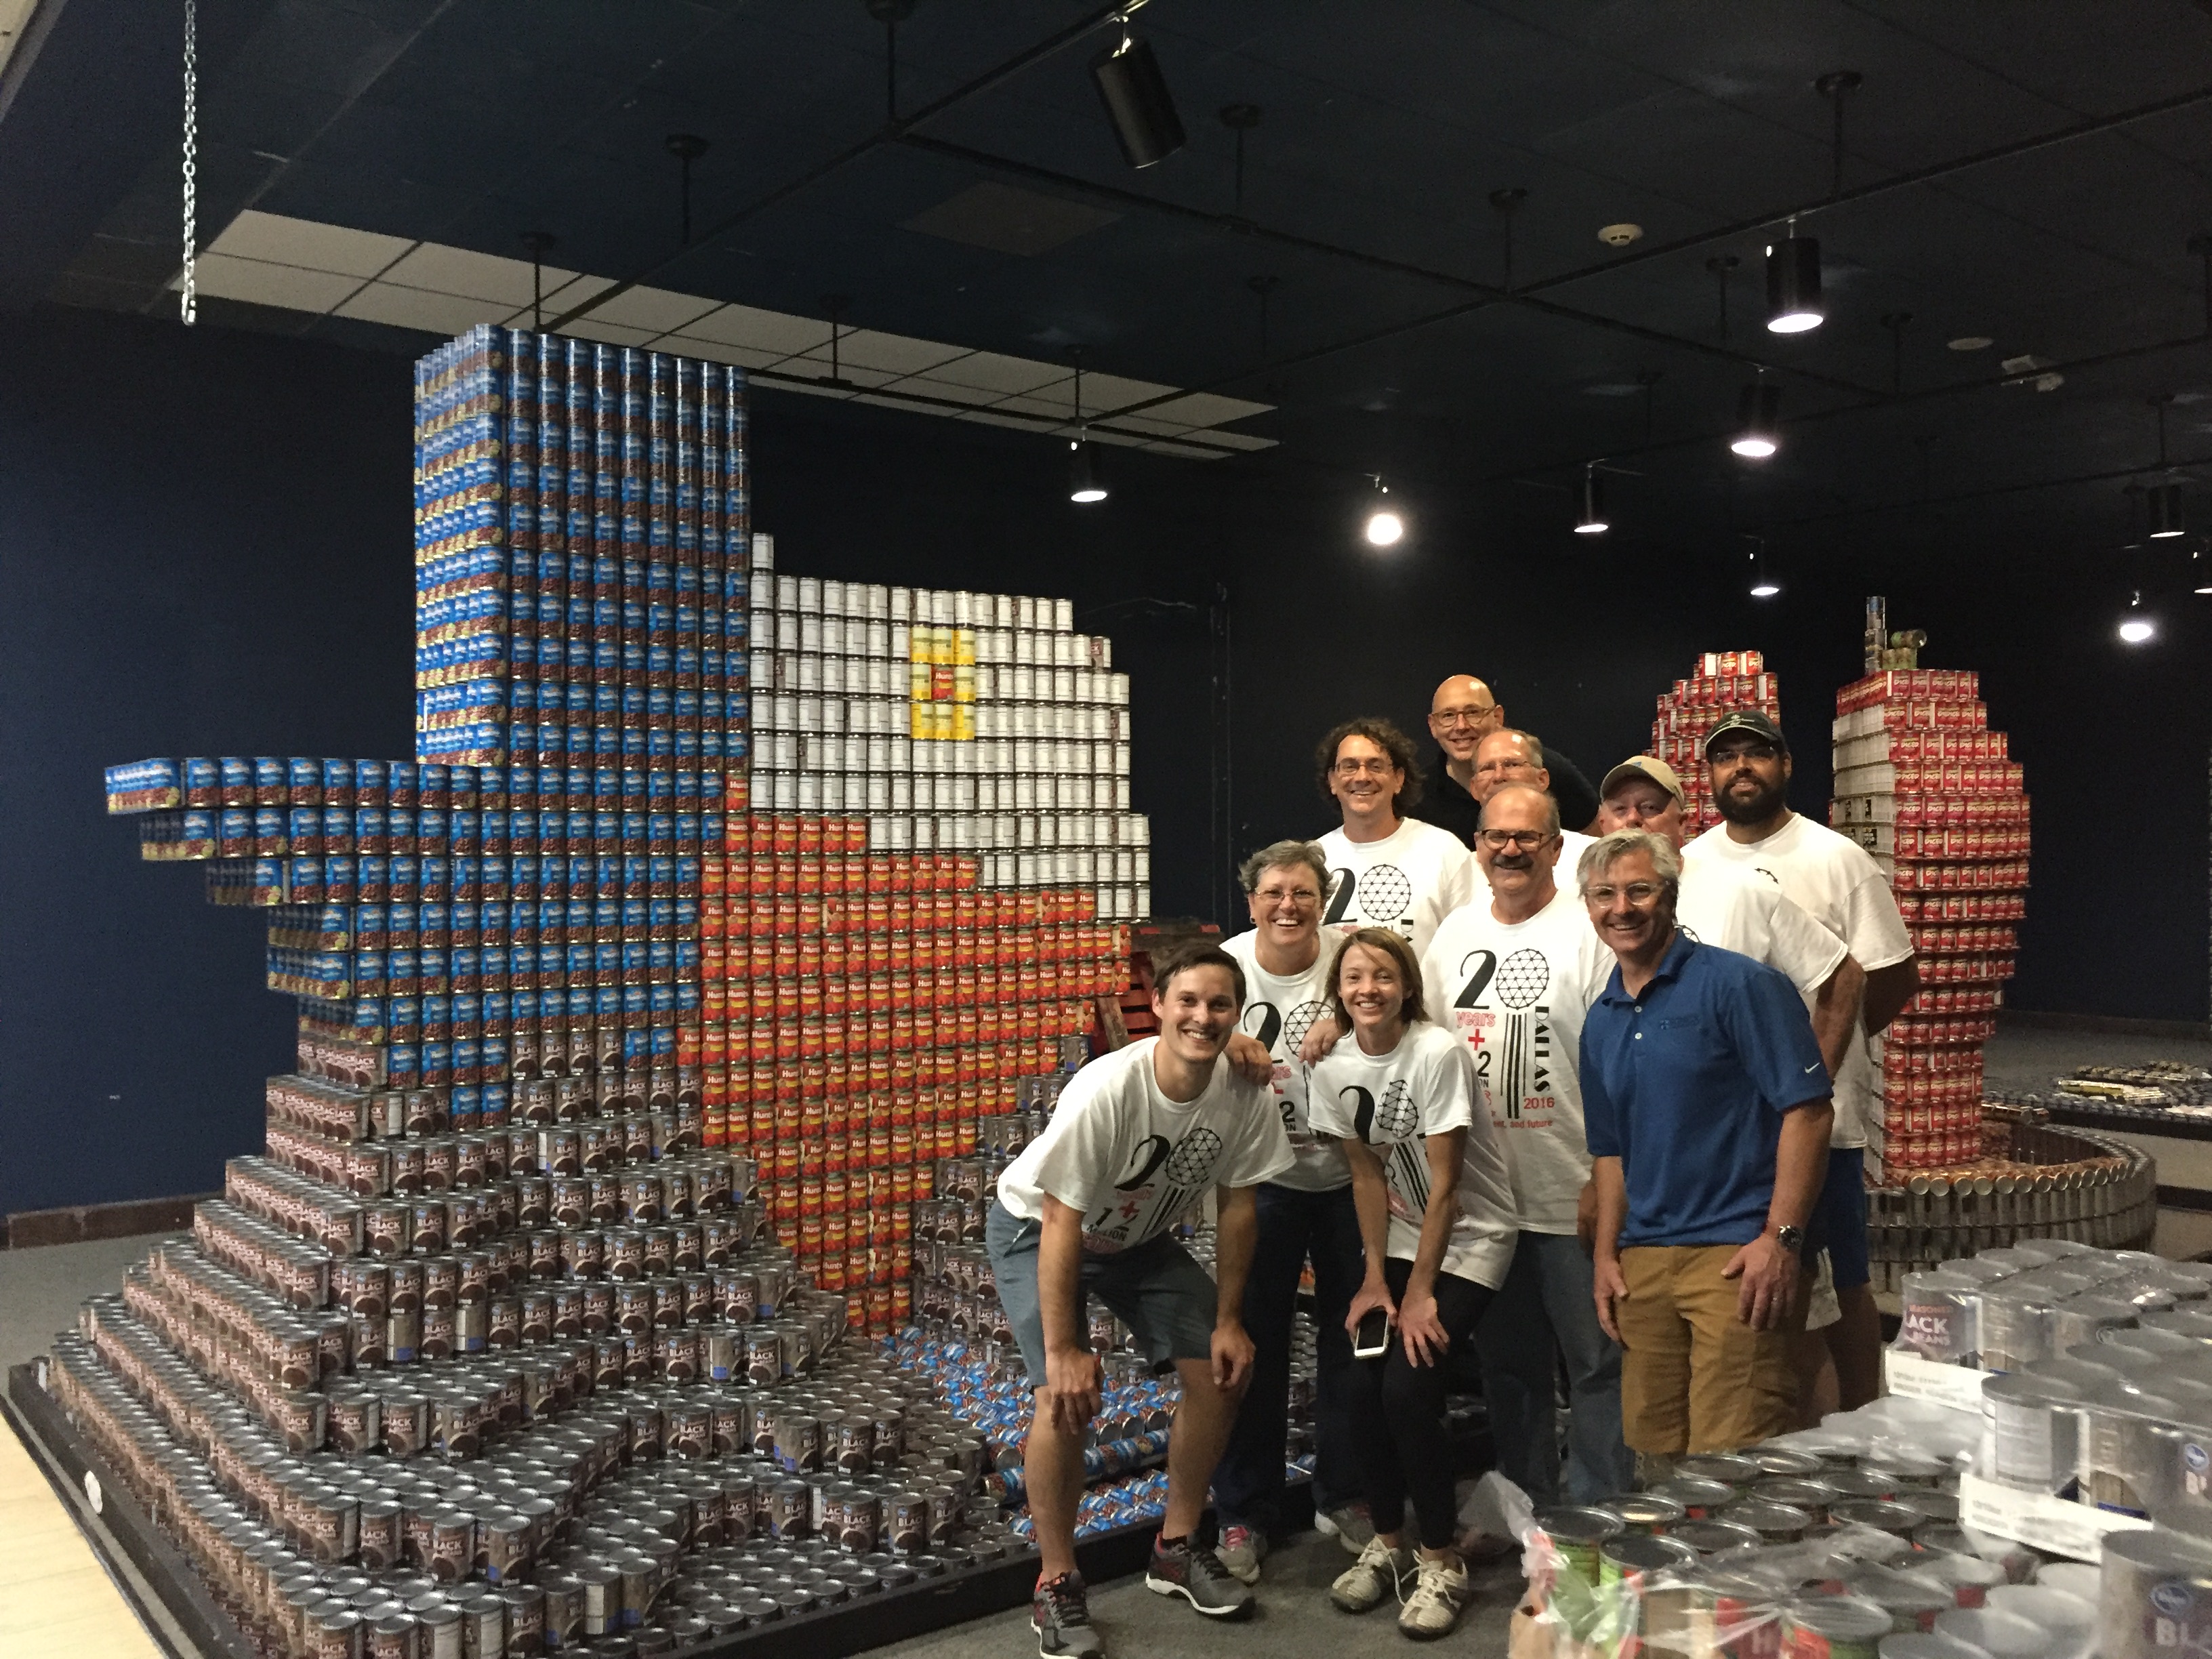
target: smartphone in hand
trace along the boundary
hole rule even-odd
[[[1387,1310],[1378,1307],[1369,1310],[1362,1318],[1354,1334],[1353,1352],[1356,1358],[1380,1358],[1387,1352],[1390,1339],[1390,1321]]]

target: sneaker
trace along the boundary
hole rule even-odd
[[[1146,1586],[1156,1594],[1183,1596],[1200,1614],[1219,1619],[1241,1619],[1249,1616],[1255,1604],[1251,1589],[1228,1571],[1213,1551],[1188,1538],[1170,1546],[1158,1539],[1146,1568]]]
[[[1247,1585],[1255,1583],[1260,1575],[1261,1564],[1267,1553],[1266,1535],[1253,1528],[1234,1524],[1222,1528],[1216,1554],[1222,1565],[1235,1577]]]
[[[1454,1628],[1468,1595],[1468,1577],[1464,1566],[1449,1558],[1420,1557],[1416,1565],[1416,1581],[1412,1595],[1405,1600],[1397,1624],[1402,1634],[1416,1639],[1435,1639],[1448,1635]]]
[[[1376,1534],[1365,1506],[1356,1504],[1347,1504],[1330,1510],[1316,1510],[1314,1519],[1315,1528],[1324,1535],[1336,1538],[1347,1553],[1358,1557]]]
[[[1369,1612],[1385,1599],[1398,1596],[1402,1581],[1415,1571],[1413,1552],[1402,1547],[1395,1549],[1378,1537],[1370,1537],[1354,1565],[1334,1580],[1329,1591],[1331,1601],[1343,1611],[1357,1613]]]
[[[1085,1583],[1079,1572],[1068,1571],[1048,1582],[1040,1577],[1032,1596],[1032,1626],[1037,1633],[1041,1659],[1102,1659],[1103,1645],[1089,1619]]]

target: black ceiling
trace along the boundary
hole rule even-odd
[[[564,265],[814,315],[842,293],[851,324],[1035,356],[1082,344],[1096,368],[1279,404],[1248,425],[1283,447],[1216,465],[1328,483],[1379,468],[1419,492],[1488,483],[1566,520],[1565,483],[1583,459],[1610,457],[1622,527],[1721,543],[1740,529],[1826,550],[1920,541],[1950,553],[2106,552],[2137,538],[2132,495],[2159,457],[2154,398],[2166,396],[2172,459],[2212,458],[2207,265],[2187,244],[2212,218],[2212,15],[2184,0],[1773,0],[1758,5],[1522,0],[1152,0],[1134,25],[1156,49],[1190,136],[1185,150],[1141,174],[1122,163],[1086,70],[1113,33],[1103,9],[1061,0],[921,0],[896,33],[898,127],[886,127],[885,29],[855,0],[202,0],[201,235],[211,239],[243,206],[517,256],[525,230],[553,231]],[[177,261],[177,3],[46,0],[0,93],[0,294],[159,312]],[[1793,209],[1826,252],[1831,320],[1808,335],[1780,338],[1760,326],[1762,247]],[[1725,452],[1739,388],[1761,362],[1784,386],[1785,451],[1759,468]],[[712,142],[695,169],[695,222],[720,230],[679,246],[674,131]],[[377,327],[215,306],[210,319],[374,340]],[[1859,72],[1844,106],[1839,192],[1824,73]],[[1233,135],[1217,112],[1256,104],[1237,211]],[[2064,379],[2054,391],[2011,382],[2000,363],[2027,356]],[[1496,190],[1528,192],[1512,216],[1511,293]],[[1711,259],[1734,255],[1726,333]],[[1644,234],[1615,252],[1596,233],[1624,221]]]

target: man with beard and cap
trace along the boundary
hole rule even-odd
[[[1844,1409],[1855,1409],[1880,1393],[1880,1320],[1869,1285],[1864,1152],[1880,1120],[1878,1035],[1917,993],[1919,980],[1914,947],[1887,881],[1869,854],[1850,839],[1790,811],[1784,798],[1793,767],[1787,741],[1775,723],[1756,709],[1729,713],[1708,732],[1705,754],[1713,798],[1723,820],[1684,849],[1692,863],[1706,860],[1765,878],[1844,943],[1865,974],[1861,1012],[1836,1078],[1833,1142],[1814,1235],[1828,1249],[1842,1318],[1825,1333]]]
[[[1442,681],[1432,696],[1428,727],[1437,745],[1437,774],[1433,792],[1420,805],[1416,815],[1446,830],[1471,848],[1480,811],[1480,798],[1474,787],[1477,746],[1486,735],[1506,726],[1505,712],[1484,682],[1470,675],[1455,674]],[[1578,768],[1554,748],[1548,753],[1549,789],[1559,804],[1564,828],[1575,831],[1588,829],[1596,813],[1597,795]]]
[[[1584,1504],[1632,1488],[1635,1469],[1621,1433],[1620,1351],[1598,1325],[1581,1215],[1590,1176],[1577,1070],[1583,1015],[1610,975],[1614,961],[1575,895],[1557,886],[1561,839],[1556,800],[1528,783],[1504,783],[1489,792],[1475,848],[1488,887],[1443,922],[1421,966],[1437,1021],[1463,1039],[1487,1088],[1492,1120],[1504,1146],[1521,1230],[1507,1275],[1475,1334],[1499,1470],[1541,1504],[1560,1501],[1560,1458],[1552,1422],[1556,1352],[1564,1357],[1571,1395],[1565,1498]]]
[[[1824,1181],[1832,1118],[1831,1083],[1802,1000],[1785,976],[1740,954],[1686,939],[1675,923],[1681,856],[1662,836],[1628,829],[1603,836],[1582,856],[1579,890],[1591,923],[1614,956],[1617,966],[1582,1023],[1579,1076],[1599,1207],[1592,1267],[1598,1321],[1623,1347],[1623,1421],[1626,1443],[1652,1459],[1756,1444],[1790,1428],[1797,1412],[1794,1337],[1802,1326],[1805,1231]]]

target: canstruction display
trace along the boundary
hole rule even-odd
[[[2008,757],[2005,733],[1990,730],[1974,672],[1917,667],[1923,634],[1889,635],[1884,600],[1868,600],[1867,675],[1837,693],[1831,825],[1863,845],[1889,877],[1917,953],[1922,989],[1884,1033],[1881,1058],[1884,1166],[1889,1172],[1945,1167],[1979,1157],[1983,1047],[1993,1032],[2003,982],[2011,976],[2028,878],[2029,818],[2021,765]]]
[[[109,810],[139,815],[143,856],[203,862],[211,901],[269,910],[268,984],[299,999],[296,1069],[267,1085],[265,1152],[230,1162],[224,1190],[57,1344],[47,1386],[266,1652],[432,1652],[523,1651],[635,1626],[658,1646],[796,1615],[1020,1547],[1000,1506],[1018,1495],[970,1422],[948,1318],[886,1343],[912,1320],[915,1256],[981,1237],[979,1130],[994,1171],[1010,1115],[1038,1111],[1082,1054],[1093,1000],[1125,984],[1128,922],[1149,914],[1149,834],[1129,802],[1128,683],[1062,600],[866,585],[782,574],[748,520],[744,373],[659,353],[482,327],[424,358],[416,371],[417,755],[407,761],[188,757],[111,768]]]
[[[1690,836],[1699,833],[1721,821],[1711,792],[1704,751],[1706,736],[1726,712],[1754,708],[1780,724],[1778,677],[1765,668],[1762,653],[1747,649],[1702,653],[1689,678],[1675,681],[1673,690],[1658,696],[1650,752],[1674,769],[1685,795],[1684,829]]]
[[[1540,1510],[1522,1528],[1529,1588],[1514,1635],[1516,1654],[1883,1655],[1886,1659],[1941,1659],[1978,1653],[2014,1659],[2135,1659],[2203,1650],[2212,1634],[2212,1267],[2055,1238],[1975,1252],[1911,1277],[1891,1382],[1913,1388],[1754,1448],[1680,1457],[1649,1489],[1594,1506]],[[1929,1390],[1921,1373],[1941,1368],[1964,1387]]]

